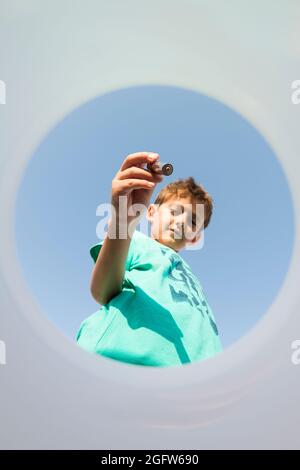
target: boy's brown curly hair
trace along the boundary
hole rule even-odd
[[[180,197],[190,197],[197,202],[204,204],[204,229],[208,226],[212,215],[213,209],[213,199],[205,189],[200,185],[196,183],[193,177],[189,177],[185,179],[178,179],[175,181],[170,183],[161,189],[156,198],[154,204],[160,205],[166,202],[171,198],[175,196]]]

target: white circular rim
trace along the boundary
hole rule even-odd
[[[224,377],[238,373],[238,380],[216,395],[210,399],[217,405],[224,401],[224,397],[231,396],[231,402],[241,396],[241,390],[248,390],[249,375],[240,373],[242,369],[248,372],[253,366],[254,357],[261,353],[270,340],[277,335],[282,325],[287,322],[300,298],[296,280],[300,278],[299,218],[297,208],[299,202],[294,182],[290,178],[295,160],[291,157],[287,166],[288,157],[294,150],[280,145],[280,139],[275,139],[280,130],[264,108],[254,106],[249,96],[241,92],[230,98],[226,95],[218,96],[210,89],[204,89],[193,83],[186,83],[184,87],[193,91],[203,93],[222,102],[243,116],[263,135],[277,156],[286,174],[292,194],[295,212],[295,240],[292,260],[287,274],[275,300],[264,316],[249,333],[219,355],[211,359],[178,367],[157,368],[132,365],[93,355],[84,351],[58,331],[39,308],[27,287],[21,273],[21,269],[17,259],[14,232],[14,207],[19,184],[25,167],[32,155],[34,150],[45,137],[52,127],[80,105],[93,98],[91,95],[71,109],[66,109],[51,118],[47,129],[34,128],[25,145],[19,147],[18,153],[6,168],[2,183],[0,197],[0,211],[3,224],[3,243],[0,248],[0,263],[2,274],[7,286],[27,320],[61,358],[70,361],[82,370],[97,376],[103,380],[125,386],[156,391],[158,397],[170,388],[180,390],[182,402],[190,386],[209,384],[213,385],[215,381],[222,381]],[[125,86],[121,83],[108,90],[99,90],[99,95],[117,90]],[[174,83],[169,85],[182,87],[183,83]],[[16,292],[15,287],[16,283],[22,287]],[[280,312],[284,304],[285,317]],[[145,85],[142,81],[138,85]],[[275,365],[270,363],[270,368]]]

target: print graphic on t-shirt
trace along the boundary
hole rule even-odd
[[[169,274],[170,279],[174,280],[174,284],[170,284],[170,287],[172,298],[175,302],[189,302],[189,304],[195,307],[200,311],[202,316],[204,317],[204,310],[209,320],[211,326],[216,334],[218,335],[218,330],[216,325],[210,314],[209,308],[206,301],[204,299],[200,302],[198,299],[202,297],[202,293],[199,290],[193,278],[192,274],[183,263],[182,260],[177,259],[175,255],[171,254],[169,259],[171,263]],[[182,284],[181,288],[178,288],[178,281],[183,283]],[[165,250],[161,250],[164,255],[166,254]]]

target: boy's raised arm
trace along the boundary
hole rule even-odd
[[[158,159],[159,155],[151,152],[138,152],[127,156],[119,170],[112,181],[111,203],[116,215],[109,220],[107,234],[93,269],[90,284],[90,290],[94,299],[101,304],[106,304],[115,296],[121,292],[125,271],[125,266],[132,235],[128,230],[129,224],[131,229],[138,225],[140,218],[149,205],[150,199],[156,184],[164,179],[162,175],[150,171],[150,170],[142,168],[144,164],[151,163]],[[140,204],[143,209],[139,211],[138,215],[130,215],[130,208],[136,204]],[[125,224],[127,237],[125,238],[120,238],[120,223]],[[121,214],[121,204],[120,196],[125,197],[126,214]]]
[[[120,292],[124,277],[125,271],[125,265],[131,240],[129,236],[125,239],[121,239],[116,236],[115,238],[110,238],[109,235],[110,230],[112,230],[113,223],[110,219],[108,227],[108,233],[104,241],[93,269],[90,286],[91,294],[96,301],[101,304],[106,304],[116,295]]]

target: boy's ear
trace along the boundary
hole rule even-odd
[[[155,206],[154,204],[150,204],[147,209],[146,218],[151,222],[152,222],[155,211]]]

